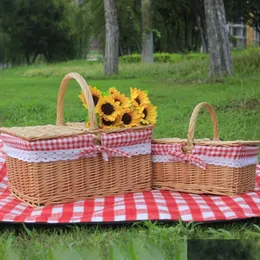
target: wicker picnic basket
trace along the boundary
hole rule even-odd
[[[197,105],[192,114],[189,125],[188,134],[188,139],[170,138],[154,139],[152,146],[153,174],[153,187],[159,189],[201,194],[232,195],[240,194],[254,190],[256,177],[256,167],[258,156],[258,146],[260,142],[254,141],[220,141],[219,136],[217,116],[213,108],[209,104],[204,102]],[[202,108],[206,108],[210,114],[213,124],[214,136],[213,140],[208,139],[194,140],[195,126],[198,114]]]
[[[122,128],[106,131],[98,129],[92,95],[86,82],[78,73],[70,73],[62,80],[58,96],[56,126],[50,125],[42,126],[2,128],[0,130],[4,146],[4,151],[7,155],[7,172],[10,191],[21,200],[33,206],[39,206],[51,204],[64,203],[89,198],[151,190],[152,173],[151,150],[152,132],[153,126],[142,126],[129,129]],[[76,80],[84,93],[89,106],[88,113],[89,113],[90,129],[86,129],[82,124],[72,124],[64,125],[64,97],[67,85],[72,78]]]

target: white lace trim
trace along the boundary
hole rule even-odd
[[[257,164],[258,160],[258,158],[257,156],[239,159],[238,159],[216,158],[207,156],[197,156],[198,158],[211,165],[224,166],[236,168],[241,168],[246,166],[251,165]],[[178,158],[172,156],[166,155],[154,155],[152,156],[152,160],[154,163],[169,162],[179,162],[182,161]]]
[[[73,160],[77,159],[81,157],[93,157],[97,156],[97,151],[91,152],[90,154],[86,154],[82,155],[82,151],[83,152],[89,148],[83,149],[60,150],[52,151],[27,151],[21,150],[4,145],[2,150],[9,156],[23,161],[30,162],[52,162],[62,160]],[[151,143],[143,143],[145,144],[130,145],[132,146],[116,147],[115,149],[129,154],[130,156],[139,155],[151,154]],[[122,155],[112,152],[108,151],[103,154],[103,157],[122,156]]]
[[[153,155],[152,157],[152,161],[156,163],[161,162],[178,162],[182,161],[181,159],[170,155]]]
[[[257,164],[258,160],[258,158],[257,156],[245,158],[237,159],[219,158],[210,157],[206,156],[199,156],[199,158],[208,164],[220,166],[226,166],[236,168],[241,168],[246,166],[251,165]]]

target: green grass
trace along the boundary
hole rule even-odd
[[[152,101],[158,108],[158,121],[154,137],[186,137],[189,120],[192,110],[199,102],[206,101],[212,104],[216,110],[219,118],[220,138],[227,140],[245,139],[260,140],[260,52],[255,50],[250,50],[240,53],[233,53],[235,75],[215,82],[207,81],[208,67],[208,60],[187,60],[177,64],[160,63],[154,64],[120,64],[120,75],[107,78],[103,76],[103,64],[99,62],[73,61],[59,64],[21,67],[0,71],[0,126],[19,126],[51,124],[55,124],[57,93],[61,79],[67,73],[74,71],[81,73],[86,79],[89,84],[94,85],[104,90],[114,86],[128,95],[130,86],[148,90]],[[114,229],[100,226],[43,227],[35,227],[32,231],[3,225],[0,232],[0,259],[15,259],[15,255],[27,256],[28,259],[70,259],[61,254],[79,254],[86,254],[93,257],[87,259],[98,259],[96,253],[101,257],[110,256],[105,259],[145,259],[143,254],[148,254],[147,259],[173,259],[175,254],[176,259],[182,259],[181,254],[182,240],[188,238],[232,239],[241,238],[259,238],[260,230],[260,220],[250,220],[216,224],[198,225],[181,223],[164,225],[154,224],[147,222],[143,224],[121,226]],[[71,82],[67,90],[65,101],[65,121],[78,121],[86,118],[86,113],[77,96],[81,90],[75,82]],[[196,137],[212,137],[212,129],[209,117],[206,112],[202,112],[198,119],[196,131]],[[137,255],[144,257],[133,258]],[[113,256],[119,254],[119,258]]]
[[[30,228],[16,227],[3,227],[0,236],[0,259],[4,259],[3,256],[11,253],[24,259],[71,259],[71,255],[74,254],[76,259],[107,259],[111,260],[118,259],[156,260],[167,259],[185,260],[186,240],[189,239],[250,239],[254,241],[260,237],[260,227],[251,221],[244,221],[236,223],[229,223],[209,224],[205,225],[190,223],[163,224],[147,222],[140,223],[132,225],[129,224],[115,227],[101,226],[73,225],[48,227],[44,226]],[[89,258],[80,258],[82,255]],[[12,257],[7,259],[17,259]]]

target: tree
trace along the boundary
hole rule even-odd
[[[27,64],[33,63],[36,59],[38,55],[42,54],[46,58],[47,62],[58,61],[75,58],[74,40],[74,36],[71,32],[71,27],[69,21],[67,20],[68,14],[67,2],[63,0],[36,0],[15,0],[11,1],[7,0],[1,0],[0,17],[2,30],[9,36],[11,40],[10,44],[12,49],[15,53],[22,53],[25,57]]]
[[[153,26],[155,30],[161,33],[157,35],[154,33],[154,50],[161,52],[180,52],[199,51],[201,46],[201,41],[203,38],[206,46],[206,28],[205,23],[204,0],[176,0],[172,1],[168,0],[161,0],[159,1],[154,1],[153,6],[153,11],[155,15],[153,17]],[[198,25],[198,21],[200,22]],[[207,49],[205,46],[205,50]]]
[[[212,78],[220,78],[225,75],[229,75],[233,74],[229,42],[225,11],[224,7],[223,0],[204,0],[205,10],[207,29],[208,43],[210,58],[210,71],[209,76]]]
[[[104,0],[105,19],[106,29],[106,35],[105,52],[105,56],[104,69],[105,75],[109,76],[113,74],[118,74],[118,65],[119,43],[119,30],[117,14],[117,9],[115,4],[115,0]]]
[[[142,0],[142,62],[153,62],[153,45],[152,18],[152,0]]]

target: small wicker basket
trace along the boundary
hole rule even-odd
[[[192,114],[190,121],[188,132],[188,139],[170,138],[154,139],[152,146],[153,174],[153,188],[200,194],[233,195],[253,191],[255,186],[256,172],[256,167],[258,156],[258,146],[260,142],[256,141],[220,141],[219,137],[217,116],[213,108],[209,104],[204,102],[197,105]],[[214,140],[207,139],[194,140],[195,125],[199,112],[203,107],[207,109],[210,114],[212,120],[214,132]]]
[[[1,135],[4,145],[4,151],[7,155],[7,172],[10,191],[19,199],[33,206],[41,206],[51,204],[64,203],[88,198],[101,197],[108,195],[121,194],[132,192],[147,191],[151,190],[152,167],[151,156],[152,126],[145,126],[128,129],[117,129],[104,132],[97,127],[94,105],[91,93],[85,80],[78,73],[70,73],[64,77],[61,83],[58,97],[56,126],[49,125],[45,126],[0,128]],[[76,79],[84,93],[89,106],[88,112],[89,114],[90,130],[77,124],[70,124],[64,127],[64,97],[67,85],[71,79]]]

